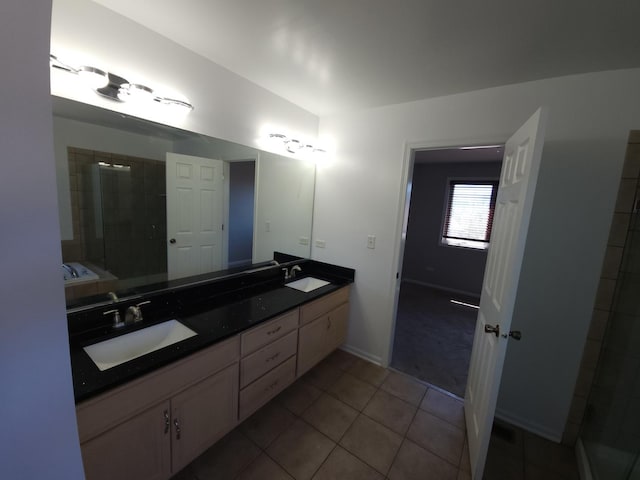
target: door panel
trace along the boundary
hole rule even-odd
[[[482,478],[494,415],[510,327],[514,308],[528,227],[542,151],[546,113],[540,108],[506,143],[500,183],[496,202],[495,213],[485,275],[483,284],[465,397],[465,414],[473,479]],[[485,333],[485,326],[495,327],[499,326],[499,334]]]
[[[168,277],[172,279],[214,271],[224,268],[222,257],[223,234],[222,225],[224,213],[223,170],[224,162],[217,160],[177,154],[167,153],[166,177],[167,187],[167,231],[169,242],[167,247]]]

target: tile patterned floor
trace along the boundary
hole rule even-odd
[[[245,421],[173,478],[173,480],[385,480],[471,480],[462,401],[406,375],[377,366],[342,351],[338,350]],[[484,480],[578,480],[571,450],[517,429],[506,430],[498,429],[502,434],[492,438]]]

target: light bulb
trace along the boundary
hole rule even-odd
[[[94,67],[88,66],[81,66],[77,72],[82,81],[86,83],[91,89],[97,90],[106,86],[109,84],[109,80],[108,73],[100,69]]]

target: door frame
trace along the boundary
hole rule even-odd
[[[499,144],[504,145],[513,132],[500,135],[489,135],[481,137],[464,138],[466,137],[438,140],[405,142],[404,147],[403,163],[396,217],[395,238],[392,263],[396,268],[396,272],[390,276],[389,294],[393,300],[389,314],[391,321],[388,326],[387,337],[388,341],[384,348],[381,361],[382,367],[388,367],[392,357],[398,308],[400,285],[401,281],[409,211],[411,196],[411,185],[415,160],[416,151],[430,150],[453,149],[468,146],[494,145]]]

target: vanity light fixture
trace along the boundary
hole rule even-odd
[[[188,101],[159,95],[151,88],[141,84],[132,83],[122,77],[95,67],[82,65],[76,68],[60,60],[57,56],[50,54],[50,67],[78,75],[91,88],[99,95],[115,101],[148,104],[155,102],[165,106],[178,113],[186,114],[195,108]]]
[[[315,157],[326,154],[326,150],[316,147],[311,144],[304,143],[297,139],[289,138],[285,135],[280,133],[270,133],[268,136],[268,140],[274,147],[283,149],[292,154],[297,154],[297,153],[305,155],[311,154]]]

